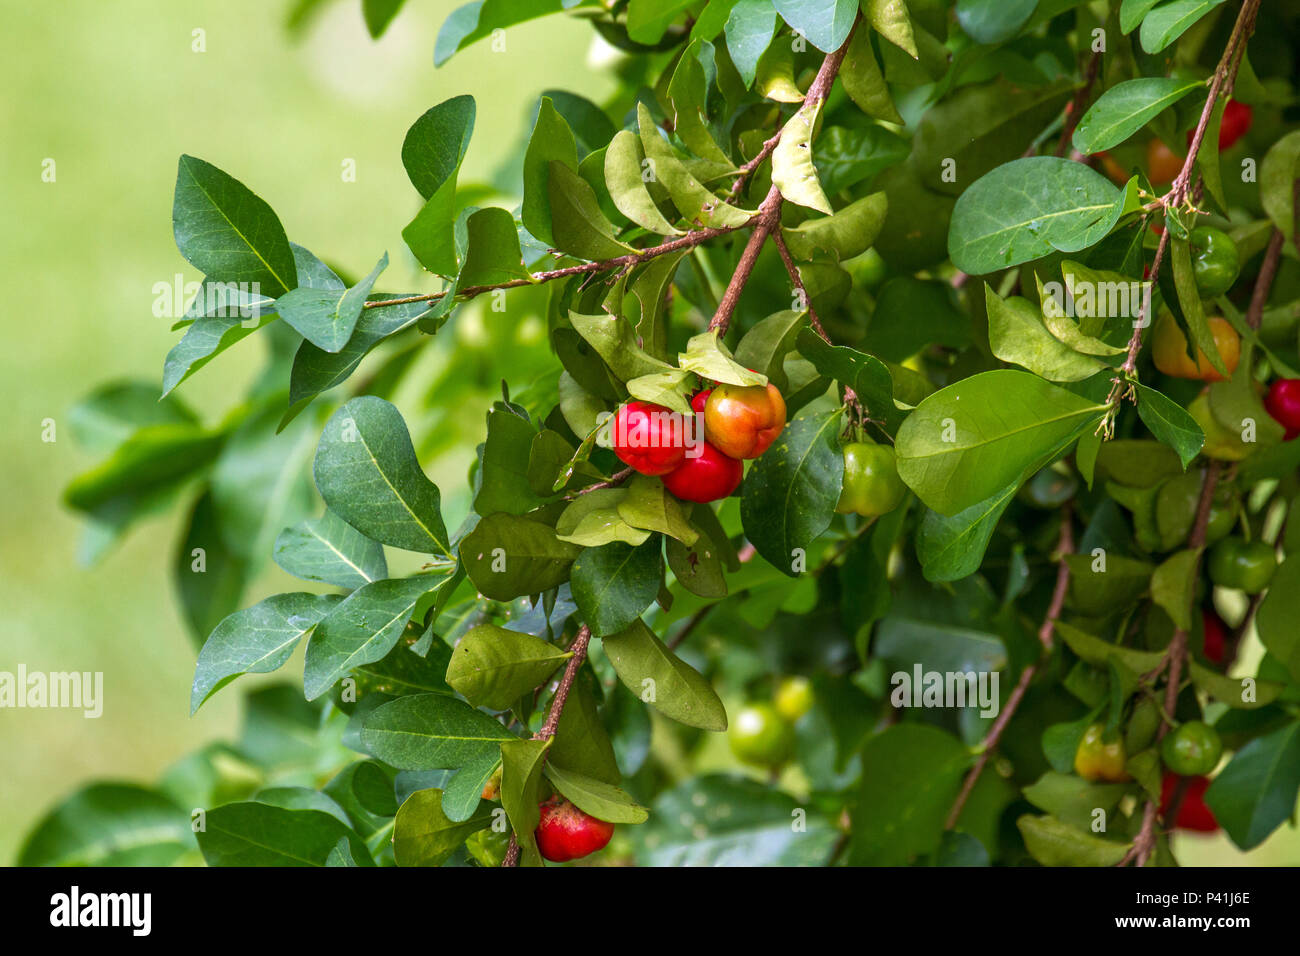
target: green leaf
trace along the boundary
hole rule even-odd
[[[1143,50],[1149,54],[1159,53],[1181,36],[1211,10],[1221,4],[1224,0],[1173,0],[1150,11],[1142,21],[1139,37]]]
[[[316,627],[307,648],[304,676],[304,690],[307,700],[313,700],[325,693],[354,668],[380,660],[396,645],[421,598],[441,582],[438,578],[422,575],[404,579],[386,579],[373,582],[357,589],[327,615]]]
[[[611,371],[623,381],[629,381],[646,375],[675,370],[667,363],[655,358],[647,353],[637,345],[635,329],[625,317],[604,313],[597,315],[586,315],[570,311],[569,319],[575,329],[582,337],[608,364]]]
[[[719,732],[727,728],[725,708],[707,679],[673,654],[643,622],[638,620],[622,633],[605,636],[602,640],[603,648],[623,684],[637,697],[671,719],[692,727]]]
[[[1048,255],[1054,250],[1072,253],[1096,244],[1109,233],[1124,209],[1124,194],[1106,178],[1083,164],[1053,157],[1028,157],[1001,165],[972,184],[959,197],[953,210],[947,248],[955,266],[970,274],[986,274]]]
[[[856,865],[902,865],[937,848],[944,829],[944,823],[970,761],[969,752],[956,738],[938,729],[914,723],[897,724],[868,739],[862,751],[862,776],[853,817],[854,825],[850,847],[850,862]]]
[[[304,340],[295,355],[290,376],[289,408],[281,422],[281,428],[298,415],[316,396],[346,380],[374,348],[390,337],[428,318],[436,317],[445,301],[436,300],[392,306],[364,308],[352,336],[338,353],[327,352]],[[372,296],[372,302],[396,297],[389,295]]]
[[[127,784],[95,783],[80,789],[57,806],[32,827],[17,855],[17,865],[23,867],[52,866],[170,866],[195,843],[187,812],[156,790]]]
[[[1199,424],[1184,408],[1155,389],[1136,383],[1138,415],[1157,439],[1176,451],[1184,468],[1194,459],[1204,445],[1205,436]]]
[[[373,39],[377,39],[381,37],[404,4],[406,0],[363,0],[362,9],[368,32]]]
[[[788,25],[805,36],[813,46],[825,53],[830,53],[839,49],[848,38],[858,13],[858,0],[773,0],[773,5]]]
[[[1000,518],[1016,495],[1017,485],[1010,485],[988,498],[950,516],[927,509],[917,529],[916,551],[925,579],[934,582],[955,581],[974,573],[981,564],[989,542]]]
[[[782,130],[780,139],[772,155],[771,164],[772,181],[785,200],[831,215],[833,210],[821,186],[813,160],[812,140],[823,101],[804,103],[786,123]]]
[[[900,477],[927,505],[942,514],[953,515],[1018,484],[1101,420],[1105,408],[1022,371],[997,370],[970,376],[927,397],[899,428],[895,446]]]
[[[699,534],[690,524],[683,504],[668,492],[662,481],[650,476],[636,475],[627,483],[626,494],[619,499],[615,506],[619,515],[631,526],[638,529],[660,532],[689,546],[695,543]]]
[[[606,822],[618,824],[642,824],[650,815],[646,808],[638,804],[622,789],[599,780],[568,770],[549,762],[543,772],[560,793],[584,812]]]
[[[300,287],[287,293],[276,302],[276,310],[286,323],[323,351],[337,353],[345,346],[353,334],[367,297],[379,275],[388,267],[388,256],[385,252],[372,271],[358,284],[342,292],[330,291]]]
[[[1041,311],[1027,300],[1018,296],[1004,300],[985,282],[985,299],[988,318],[990,348],[996,356],[1004,361],[1019,365],[1050,381],[1072,382],[1091,377],[1106,366],[1095,358],[1076,351],[1049,333],[1044,324]]]
[[[586,548],[573,563],[571,583],[573,597],[583,617],[596,636],[619,633],[629,627],[655,598],[658,592],[662,573],[661,545],[658,537],[652,537],[642,545],[634,546],[618,541],[594,548]]]
[[[1229,375],[1204,312],[1202,301],[1196,283],[1188,240],[1172,236],[1170,242],[1170,253],[1178,299],[1195,347],[1204,352],[1210,363],[1221,375],[1228,377]]]
[[[364,844],[352,830],[329,813],[314,809],[294,810],[257,802],[240,802],[213,808],[206,813],[206,829],[196,833],[200,848],[208,866],[323,866],[341,838],[348,841],[353,857],[364,865],[374,865]]]
[[[68,409],[68,424],[78,445],[94,453],[110,453],[139,428],[148,425],[183,424],[197,424],[198,420],[193,411],[175,397],[159,400],[157,388],[148,383],[132,381],[116,381],[99,386]]]
[[[649,164],[649,172],[667,191],[674,204],[688,223],[717,228],[738,228],[748,223],[754,214],[731,205],[715,195],[690,173],[663,137],[644,103],[638,101],[637,110],[641,147]]]
[[[1120,24],[1122,32],[1127,35],[1138,26],[1146,15],[1160,0],[1122,0],[1119,15]]]
[[[463,538],[459,546],[460,557],[470,579],[479,592],[492,599],[507,601],[522,596],[540,594],[568,580],[571,565],[583,549],[579,546],[560,540],[552,527],[528,518],[497,513],[484,517],[470,534]]]
[[[470,835],[491,825],[493,809],[485,807],[466,820],[458,822],[448,818],[442,808],[443,791],[439,789],[418,790],[409,796],[398,809],[393,828],[393,846],[395,863],[400,867],[441,866]]]
[[[884,224],[887,210],[887,198],[883,190],[858,199],[831,216],[807,220],[796,227],[782,229],[782,234],[792,254],[797,260],[811,261],[820,251],[840,261],[852,258],[866,251],[875,240]]]
[[[212,495],[209,490],[199,497],[190,513],[188,523],[174,559],[173,574],[184,618],[193,637],[200,642],[213,631],[222,620],[239,608],[244,588],[251,574],[248,564],[228,548],[217,517]]]
[[[732,9],[725,26],[725,34],[727,49],[746,87],[753,86],[759,59],[770,44],[779,19],[769,0],[739,0]]]
[[[523,264],[518,232],[513,216],[506,209],[488,206],[469,215],[466,226],[468,242],[466,255],[458,277],[460,288],[501,284],[513,280],[530,278],[530,274]]]
[[[328,507],[360,532],[380,543],[410,551],[453,556],[440,510],[440,492],[421,469],[402,416],[393,404],[372,396],[361,396],[350,401],[333,414],[324,429],[314,462],[314,475],[317,486]]]
[[[1254,677],[1229,677],[1201,665],[1194,660],[1188,659],[1190,677],[1197,688],[1211,698],[1233,709],[1242,710],[1251,710],[1267,706],[1277,700],[1286,688],[1285,684],[1275,681],[1260,680]]]
[[[497,721],[456,698],[440,694],[418,694],[404,697],[379,705],[365,717],[361,731],[361,742],[371,755],[400,770],[418,771],[444,769],[459,771],[444,790],[443,810],[451,820],[460,822],[469,818],[480,801],[482,787],[500,760],[502,742],[517,739]]]
[[[1084,115],[1073,135],[1073,147],[1082,153],[1089,154],[1107,150],[1119,145],[1148,124],[1151,120],[1195,89],[1203,87],[1202,81],[1188,81],[1170,77],[1145,77],[1119,83],[1106,90],[1093,104]]]
[[[871,32],[863,27],[854,32],[842,64],[839,76],[846,92],[856,105],[870,116],[886,122],[903,124],[902,118],[898,113],[871,46]]]
[[[540,822],[541,772],[551,740],[524,740],[512,739],[501,744],[502,764],[501,801],[513,829],[521,852],[520,863],[526,866],[544,866],[536,845],[534,833]]]
[[[663,406],[684,416],[690,416],[695,414],[686,398],[687,391],[692,388],[694,379],[691,372],[681,369],[669,369],[669,370],[641,375],[626,382],[628,393],[633,398]]]
[[[556,534],[560,540],[587,548],[603,546],[617,541],[635,546],[643,544],[650,536],[650,531],[633,527],[618,511],[618,505],[626,499],[628,492],[626,488],[596,489],[583,495],[567,505],[556,524]]]
[[[269,673],[279,668],[288,660],[300,639],[306,634],[341,601],[339,595],[318,595],[296,592],[275,595],[247,608],[235,612],[221,621],[206,640],[197,660],[191,695],[191,715],[216,691],[240,675],[247,673]]]
[[[621,777],[613,746],[607,732],[588,680],[584,678],[589,671],[580,671],[572,687],[557,728],[547,766],[558,766],[610,784],[617,784]],[[633,704],[641,715],[645,713],[639,704]]]
[[[216,521],[227,549],[256,571],[261,568],[281,528],[305,518],[314,510],[316,498],[307,468],[316,438],[316,422],[305,419],[285,432],[275,433],[280,414],[278,402],[269,403],[247,419],[232,433],[214,466],[210,485]]]
[[[216,167],[192,156],[182,155],[179,161],[172,212],[175,241],[183,257],[209,278],[224,282],[258,284],[256,291],[275,299],[296,287],[298,282],[293,252],[280,222],[271,207],[239,182]]]
[[[169,351],[164,362],[163,381],[163,397],[169,395],[174,389],[218,355],[276,319],[273,300],[264,296],[229,289],[220,293],[217,301],[202,308],[179,342]],[[218,285],[205,280],[203,289]]]
[[[426,201],[414,220],[403,229],[403,238],[424,267],[433,273],[450,276],[458,273],[455,237],[456,189],[458,173],[468,147],[475,121],[476,106],[472,96],[462,95],[450,99],[428,110],[411,126],[403,142],[402,159],[411,181]]]
[[[633,222],[659,235],[680,235],[681,231],[668,222],[659,209],[649,191],[643,176],[647,167],[643,166],[644,156],[638,135],[628,130],[621,130],[611,140],[605,153],[604,174],[611,198],[620,212]]]
[[[840,834],[824,816],[807,807],[806,829],[798,833],[791,824],[801,806],[792,796],[759,781],[743,777],[713,774],[689,778],[657,796],[649,822],[633,831],[638,864],[645,866],[791,866],[818,866],[826,864]]]
[[[1088,634],[1074,626],[1057,621],[1057,632],[1074,653],[1087,663],[1100,667],[1106,667],[1109,660],[1113,659],[1121,663],[1131,671],[1141,674],[1149,672],[1159,665],[1163,657],[1163,652],[1137,650],[1121,647]]]
[[[1001,43],[1015,36],[1033,13],[1039,0],[957,0],[956,13],[958,22],[965,33],[978,43],[988,45]]]
[[[1205,801],[1217,821],[1241,850],[1248,850],[1258,845],[1294,813],[1300,786],[1300,721],[1292,721],[1275,731],[1251,741],[1239,750],[1213,781],[1205,794]]]
[[[741,503],[741,517],[746,536],[764,558],[783,573],[794,577],[807,568],[807,551],[832,520],[842,485],[844,462],[838,439],[842,410],[838,408],[832,412],[795,419],[749,470]]]
[[[1192,605],[1195,589],[1196,577],[1199,565],[1200,551],[1191,549],[1178,552],[1167,559],[1156,568],[1151,579],[1151,594],[1153,602],[1165,610],[1178,628],[1188,631],[1191,627]]]
[[[905,0],[862,0],[861,4],[864,14],[875,31],[915,59],[919,57],[907,5]]]
[[[552,223],[552,208],[549,189],[552,162],[559,162],[575,173],[578,165],[576,145],[572,131],[549,97],[542,97],[534,128],[524,155],[522,222],[530,234],[545,243],[553,244]]]
[[[788,382],[784,367],[785,358],[795,349],[795,343],[802,329],[806,327],[807,311],[785,310],[766,317],[752,326],[737,345],[736,362],[746,368],[753,368],[765,376],[783,392],[787,392]]]
[[[455,9],[447,18],[439,31],[435,44],[434,65],[441,66],[456,52],[500,30],[573,6],[573,0],[472,0]]]
[[[475,483],[474,510],[481,515],[499,511],[522,515],[542,502],[545,497],[535,494],[529,481],[529,463],[532,443],[538,433],[533,425],[501,404],[497,404],[487,414],[487,437]]]
[[[717,143],[709,129],[707,103],[709,91],[709,78],[701,61],[706,49],[712,69],[712,46],[693,38],[678,60],[667,87],[667,94],[673,110],[674,131],[688,151],[728,172],[735,168],[730,158]]]
[[[1131,845],[1118,843],[1075,828],[1052,817],[1026,814],[1017,819],[1017,824],[1030,855],[1044,866],[1114,866],[1125,856]]]
[[[1300,554],[1291,550],[1286,560],[1280,565],[1256,614],[1256,629],[1262,644],[1281,663],[1296,682],[1300,682],[1300,629],[1295,625],[1300,618]],[[1287,528],[1289,534],[1293,534],[1291,521],[1296,520],[1297,514],[1293,505]]]
[[[357,588],[387,577],[387,567],[382,546],[363,535],[327,509],[321,518],[306,520],[281,532],[275,543],[273,559],[284,570],[303,580],[316,581],[349,589]]]
[[[750,370],[736,361],[716,330],[707,330],[690,337],[686,351],[677,357],[681,369],[695,373],[705,379],[719,383],[744,386],[767,385],[766,375]]]
[[[74,479],[63,492],[64,503],[77,510],[89,512],[156,493],[191,477],[212,462],[224,443],[224,435],[207,431],[191,423],[147,425],[119,445],[108,459]]]
[[[551,226],[555,247],[575,256],[592,261],[616,258],[637,252],[634,248],[616,239],[615,228],[601,210],[595,193],[590,185],[577,173],[561,162],[553,161],[550,168],[548,191],[551,214]]]
[[[879,290],[869,328],[869,338],[872,354],[886,361],[903,362],[931,344],[960,349],[971,343],[970,318],[953,306],[949,283],[923,280],[907,276],[901,276],[887,281]]]
[[[693,4],[696,0],[631,0],[627,9],[627,26],[628,36],[634,41],[641,44],[652,45],[660,41],[667,29],[680,14]]]
[[[462,637],[456,646],[446,673],[447,683],[474,705],[500,711],[510,709],[525,693],[529,693],[554,672],[559,664],[573,655],[560,648],[536,637],[485,623],[475,627]]]
[[[1267,151],[1259,166],[1259,183],[1260,203],[1270,219],[1289,241],[1294,241],[1295,215],[1294,183],[1300,163],[1300,130],[1295,130],[1278,139]]]

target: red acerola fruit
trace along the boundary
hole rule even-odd
[[[1204,634],[1203,651],[1206,658],[1212,663],[1218,665],[1223,663],[1226,650],[1227,632],[1226,625],[1214,610],[1210,608],[1203,608],[1202,617]]]
[[[567,800],[557,797],[540,805],[540,822],[535,831],[535,837],[541,854],[545,859],[555,862],[565,862],[587,856],[603,848],[609,843],[615,829],[615,824],[602,821],[586,813]]]
[[[1285,428],[1285,440],[1292,440],[1300,435],[1300,379],[1277,379],[1271,385],[1264,401],[1265,406],[1270,415]]]
[[[1210,783],[1209,779],[1203,776],[1187,777],[1188,782],[1173,825],[1175,828],[1208,833],[1217,831],[1219,826],[1212,813],[1204,801],[1204,795]],[[1161,810],[1162,816],[1167,812],[1175,790],[1181,778],[1172,772],[1166,772],[1162,779]]]
[[[725,454],[733,458],[744,459],[757,458],[765,452],[780,434],[786,423],[786,406],[780,391],[774,386],[737,386],[724,384],[712,389],[705,403],[705,436]]]
[[[741,461],[726,455],[708,441],[704,441],[697,457],[686,457],[676,469],[662,477],[663,483],[674,496],[685,501],[705,503],[728,497],[740,483],[744,474]]]
[[[634,400],[626,403],[619,408],[613,422],[613,449],[620,460],[642,474],[656,476],[666,474],[681,464],[685,455],[684,416],[658,404]]]

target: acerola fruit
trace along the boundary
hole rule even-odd
[[[1220,736],[1214,728],[1201,721],[1188,721],[1166,735],[1161,744],[1161,756],[1166,767],[1181,776],[1203,775],[1213,770],[1222,754],[1223,747]]]
[[[1175,819],[1172,823],[1175,828],[1209,833],[1217,831],[1219,827],[1212,813],[1204,801],[1204,795],[1210,783],[1209,779],[1203,776],[1196,776],[1191,778],[1186,788]],[[1175,790],[1180,779],[1176,773],[1168,772],[1163,775],[1160,812],[1163,818],[1167,813]],[[1165,820],[1167,826],[1172,821]]]
[[[545,859],[555,862],[565,862],[587,856],[598,851],[608,844],[615,830],[615,824],[602,821],[584,812],[566,799],[555,797],[540,805],[540,821],[535,831],[535,837],[541,854]]]
[[[1206,659],[1217,665],[1222,664],[1225,658],[1228,631],[1225,624],[1215,611],[1210,608],[1202,608],[1202,619],[1204,635],[1203,650]]]
[[[685,456],[684,427],[683,416],[661,405],[637,400],[626,402],[618,409],[613,424],[613,450],[620,460],[642,474],[657,476],[666,474],[681,464]]]
[[[812,708],[814,701],[812,684],[807,677],[800,676],[791,676],[783,679],[779,685],[774,696],[774,705],[781,716],[791,723],[795,723]]]
[[[711,390],[705,403],[705,435],[723,454],[740,459],[751,459],[762,455],[780,434],[786,424],[786,406],[780,391],[774,386],[739,386],[723,384]]]
[[[728,730],[729,744],[734,755],[743,762],[764,767],[775,767],[784,762],[789,755],[793,742],[793,731],[790,725],[774,706],[761,702],[747,705],[737,713]]]
[[[1172,182],[1176,176],[1180,173],[1184,163],[1184,158],[1177,155],[1161,140],[1157,137],[1150,140],[1147,151],[1148,176],[1153,185],[1164,185]]]
[[[1107,743],[1103,738],[1105,726],[1096,722],[1087,728],[1079,744],[1074,761],[1074,769],[1078,775],[1089,781],[1122,782],[1130,778],[1125,768],[1126,754],[1122,737],[1117,735],[1113,741]]]
[[[1300,435],[1300,379],[1278,379],[1272,383],[1264,400],[1265,407],[1271,417],[1285,428],[1285,440],[1290,441]]]
[[[844,474],[841,495],[836,507],[837,512],[845,514],[854,513],[864,516],[879,516],[894,510],[903,499],[907,489],[898,475],[895,452],[892,447],[871,443],[854,442],[843,446]]]
[[[1187,339],[1171,313],[1163,311],[1156,321],[1153,331],[1152,352],[1155,365],[1162,372],[1173,377],[1213,382],[1223,380],[1235,371],[1240,357],[1240,338],[1230,323],[1218,316],[1208,318],[1207,322],[1223,362],[1228,372],[1228,376],[1221,375],[1210,362],[1206,353],[1198,348],[1195,363],[1187,353]]]
[[[1220,587],[1242,590],[1249,594],[1259,593],[1267,587],[1277,569],[1276,553],[1272,545],[1260,540],[1249,541],[1236,537],[1230,537],[1221,541],[1210,550],[1207,563],[1211,580]]]
[[[743,467],[740,461],[724,454],[715,446],[706,440],[702,444],[700,454],[696,457],[686,457],[676,469],[662,476],[663,483],[674,496],[685,501],[705,503],[728,497],[739,485],[743,476]]]
[[[1192,258],[1193,273],[1198,292],[1204,298],[1212,298],[1226,292],[1236,280],[1239,272],[1239,253],[1236,243],[1226,232],[1210,226],[1200,226],[1190,232],[1189,247]]]
[[[499,798],[502,773],[502,768],[498,767],[482,790],[480,799],[494,801]]]

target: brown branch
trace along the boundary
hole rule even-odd
[[[1074,132],[1083,115],[1083,107],[1088,98],[1099,71],[1102,54],[1098,51],[1093,53],[1085,73],[1084,83],[1076,92],[1070,104],[1069,110],[1054,155],[1061,158],[1065,155]]]
[[[771,236],[794,287],[798,292],[806,308],[811,326],[823,340],[830,344],[830,340],[817,315],[796,264],[779,228],[772,232]]]
[[[780,129],[776,134],[764,142],[757,155],[737,168],[738,176],[727,194],[727,200],[733,200],[738,198],[753,173],[773,152],[780,139]]]
[[[1024,667],[1017,683],[983,742],[979,756],[964,780],[962,787],[951,808],[944,828],[950,830],[954,828],[967,801],[1018,707],[1038,667],[1038,661]],[[1069,584],[1069,566],[1064,558],[1074,550],[1071,510],[1068,503],[1062,509],[1060,530],[1057,549],[1058,561],[1057,576],[1052,598],[1047,612],[1038,634],[1044,653],[1049,652],[1053,644],[1054,627],[1062,611]]]
[[[594,491],[616,487],[622,484],[634,474],[634,469],[629,467],[618,472],[609,479],[586,486],[579,489],[571,495],[564,500],[571,500]]]
[[[709,326],[709,330],[716,330],[720,337],[725,335],[741,294],[750,277],[764,242],[768,235],[779,229],[782,197],[777,186],[773,184],[759,208],[753,230]],[[826,55],[805,96],[801,109],[813,108],[827,98],[861,17],[860,13],[844,44],[836,50]],[[773,150],[777,147],[781,133],[771,140]]]
[[[1155,743],[1159,744],[1169,731],[1176,710],[1177,700],[1181,686],[1182,671],[1187,658],[1188,630],[1178,626],[1163,657],[1168,666],[1162,719],[1157,731]],[[1192,573],[1198,575],[1202,551],[1204,547],[1209,517],[1222,468],[1222,462],[1211,460],[1200,491],[1195,519],[1187,543],[1189,549],[1198,552]],[[1123,866],[1133,860],[1140,868],[1146,865],[1155,849],[1158,815],[1158,801],[1149,799],[1144,809],[1142,826],[1130,849],[1118,865]]]
[[[586,659],[592,634],[588,625],[582,625],[569,649],[573,655],[569,660],[551,702],[547,717],[540,730],[532,736],[532,740],[545,741],[554,737],[571,689]],[[502,864],[503,867],[514,867],[518,865],[520,850],[516,836],[512,833],[507,852]],[[547,757],[543,753],[542,762]]]
[[[1262,314],[1270,294],[1272,285],[1276,275],[1285,238],[1283,233],[1275,227],[1270,238],[1260,270],[1258,274],[1246,315],[1246,322],[1252,330],[1258,330],[1262,320]]]
[[[574,265],[552,270],[533,273],[527,278],[512,279],[501,283],[466,287],[454,290],[456,299],[468,300],[492,291],[532,286],[557,279],[621,268],[626,269],[648,260],[676,251],[693,248],[708,241],[755,224],[760,217],[756,215],[736,226],[708,227],[691,230],[684,235],[654,246],[613,258]],[[368,309],[439,300],[447,296],[445,290],[440,292],[416,295],[399,298],[366,302],[364,308]]]

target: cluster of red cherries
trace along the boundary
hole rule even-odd
[[[786,425],[786,405],[780,392],[773,384],[749,386],[718,384],[695,393],[691,400],[692,411],[703,417],[703,436],[694,436],[701,442],[698,455],[688,455],[686,416],[654,403],[634,399],[619,407],[614,419],[613,450],[620,460],[641,474],[660,477],[671,494],[684,501],[706,503],[730,496],[740,484],[743,474],[742,460],[758,458],[770,447]]]

